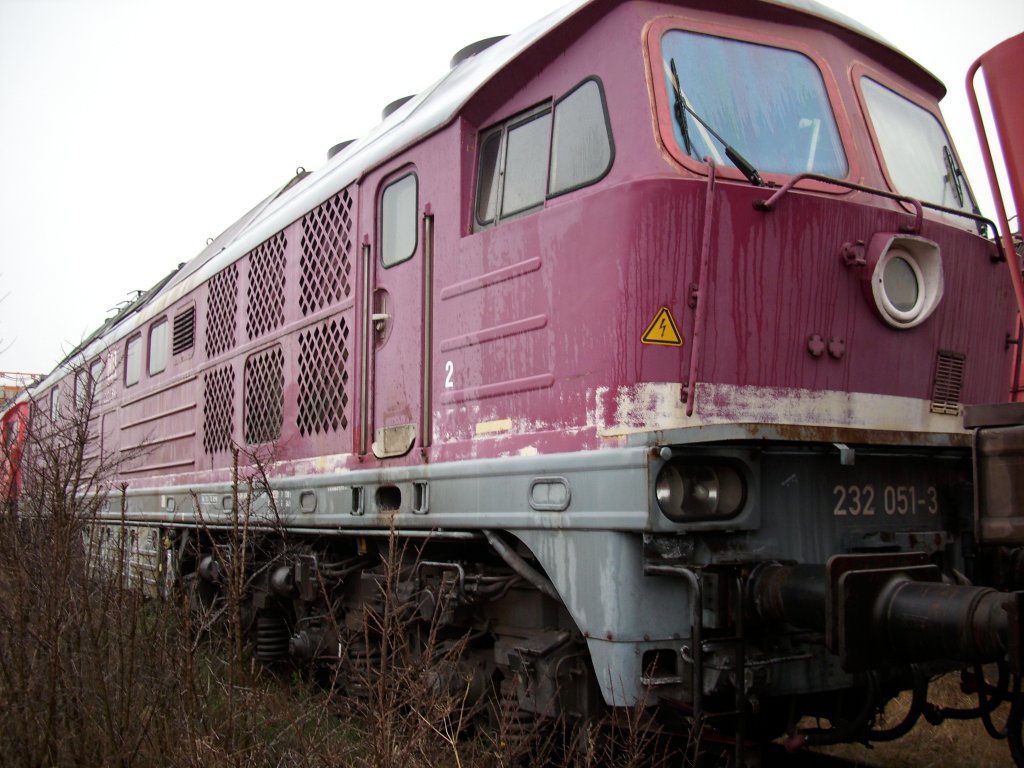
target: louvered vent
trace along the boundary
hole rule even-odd
[[[940,414],[958,415],[960,410],[961,394],[965,365],[965,354],[940,350],[937,355],[931,411]]]
[[[279,439],[282,423],[284,371],[283,370],[283,353],[280,346],[276,346],[252,355],[246,360],[244,372],[245,427],[245,439],[248,444],[266,443]]]
[[[349,333],[347,323],[342,319],[317,326],[299,335],[298,384],[299,388],[298,413],[298,425],[301,434],[326,433],[348,428],[347,408],[349,400],[347,389],[349,378],[347,366],[349,355],[347,344]]]
[[[351,292],[352,208],[352,197],[346,189],[304,216],[301,246],[299,286],[300,290],[299,304],[304,316],[349,296]]]
[[[236,313],[237,303],[237,264],[233,264],[211,278],[208,284],[206,344],[206,352],[208,357],[212,358],[232,348],[235,344]]]
[[[191,305],[176,315],[174,319],[173,330],[172,354],[177,355],[194,347],[195,321],[195,306]]]
[[[282,325],[284,321],[285,255],[287,241],[283,232],[279,232],[252,251],[249,257],[249,282],[247,290],[247,316],[246,329],[249,340],[254,339]]]
[[[204,404],[203,408],[204,424],[203,446],[207,454],[230,450],[232,443],[232,437],[234,393],[234,369],[228,365],[208,372],[204,376]]]

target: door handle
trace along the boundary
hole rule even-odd
[[[375,293],[374,308],[370,318],[376,333],[382,336],[386,330],[387,324],[391,319],[391,315],[388,312],[388,293],[385,289],[380,289]]]

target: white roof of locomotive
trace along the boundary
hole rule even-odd
[[[575,0],[520,31],[502,39],[451,69],[440,80],[402,105],[367,134],[349,145],[317,170],[296,183],[294,179],[249,211],[187,264],[120,317],[108,322],[85,347],[70,354],[65,364],[90,359],[163,312],[210,277],[359,178],[362,173],[449,124],[463,107],[489,80],[539,40],[583,8],[600,0]],[[767,4],[783,6],[827,20],[890,48],[890,44],[857,22],[813,0],[761,0]],[[59,366],[40,386],[49,386],[62,372]]]

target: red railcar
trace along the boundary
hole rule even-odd
[[[0,416],[0,502],[13,502],[21,491],[22,483],[22,458],[27,437],[28,421],[28,403],[20,403],[12,406]]]
[[[112,499],[108,522],[149,530],[153,560],[218,600],[218,562],[239,507],[234,463],[256,463],[269,485],[246,501],[253,527],[302,540],[302,547],[272,547],[257,557],[250,596],[255,656],[346,665],[340,628],[372,598],[359,585],[380,569],[364,555],[395,535],[417,543],[402,586],[447,633],[473,633],[464,667],[532,714],[590,716],[645,702],[735,728],[738,754],[748,733],[793,732],[792,744],[892,737],[871,729],[877,710],[900,687],[913,687],[919,715],[925,671],[1020,656],[1015,589],[1017,575],[994,567],[1024,541],[1014,507],[1020,498],[1020,414],[1004,407],[1015,353],[1004,343],[1018,316],[1005,263],[1017,257],[989,237],[937,108],[945,89],[934,77],[862,27],[812,2],[655,2],[598,0],[570,4],[517,35],[469,47],[433,87],[397,107],[367,136],[343,147],[317,172],[298,175],[102,329],[33,392],[40,424],[88,403],[90,460],[111,462],[111,483],[127,483],[124,514]],[[855,716],[827,731],[799,732],[798,716],[831,711],[857,701]],[[338,598],[328,606],[311,586],[319,577]],[[443,592],[460,610],[432,610]]]

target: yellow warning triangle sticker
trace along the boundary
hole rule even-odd
[[[647,344],[676,346],[680,348],[683,344],[683,340],[670,310],[666,307],[662,307],[641,338],[642,343]]]

